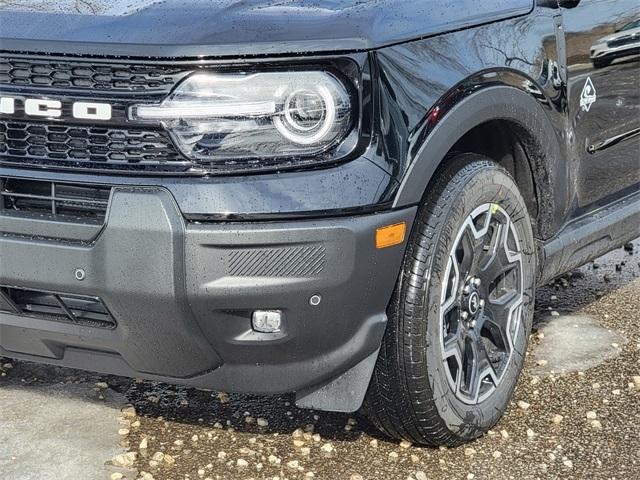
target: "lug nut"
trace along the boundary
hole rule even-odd
[[[485,300],[484,299],[480,299],[479,305],[481,306],[479,307],[484,307],[485,304]]]
[[[462,311],[460,316],[462,320],[466,320],[469,316],[468,312],[464,311]]]
[[[465,294],[469,294],[470,293],[470,289],[469,285],[465,285],[463,289],[463,293]]]
[[[473,320],[470,325],[471,325],[472,328],[476,326],[477,322],[476,320]]]
[[[476,287],[479,286],[480,286],[481,282],[480,278],[477,278],[477,277],[473,279],[473,283]]]

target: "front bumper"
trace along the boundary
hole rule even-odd
[[[404,252],[402,245],[377,251],[374,236],[377,227],[404,221],[410,225],[415,215],[415,208],[368,215],[301,221],[241,223],[186,223],[172,195],[162,187],[116,187],[112,191],[104,227],[97,231],[76,226],[67,230],[71,238],[52,240],[46,231],[61,232],[59,225],[36,224],[31,235],[14,235],[16,222],[0,224],[0,285],[65,294],[99,297],[118,324],[113,329],[56,321],[23,314],[0,312],[0,355],[110,373],[237,392],[265,393],[306,392],[325,386],[377,352],[386,325],[386,308],[395,284]],[[284,325],[279,334],[261,334],[251,330],[251,312],[257,309],[281,309],[284,313]],[[312,294],[323,298],[318,306],[309,305]],[[75,271],[85,271],[84,279],[77,280]]]

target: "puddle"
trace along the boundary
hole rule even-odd
[[[93,385],[83,384],[59,385],[29,387],[6,385],[0,386],[0,470],[3,479],[28,480],[108,480],[113,469],[104,464],[115,455],[124,452],[118,445],[119,411],[126,399],[112,391],[104,392],[109,396],[103,401],[94,400]]]
[[[538,324],[538,332],[544,333],[544,337],[532,352],[535,363],[531,373],[538,374],[546,374],[553,373],[560,374],[591,369],[619,355],[623,346],[627,343],[627,339],[616,332],[602,327],[595,318],[587,316],[568,316],[549,317]],[[542,366],[537,363],[542,360],[547,364]]]

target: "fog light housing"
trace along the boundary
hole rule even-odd
[[[280,331],[282,322],[282,311],[278,310],[255,310],[252,315],[252,327],[254,331],[262,333],[276,333]]]

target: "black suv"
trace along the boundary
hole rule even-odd
[[[592,64],[590,47],[640,17],[638,0],[370,1],[94,1],[0,2],[0,355],[108,373],[231,391],[267,394],[294,392],[299,407],[347,412],[363,409],[389,435],[418,443],[454,445],[479,436],[497,422],[509,402],[523,364],[532,323],[535,287],[640,235],[640,82],[637,50],[621,48],[608,65]]]

